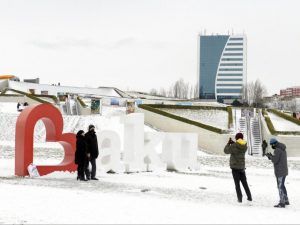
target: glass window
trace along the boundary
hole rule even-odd
[[[227,86],[237,86],[241,87],[243,85],[241,84],[218,84],[216,85],[221,87],[224,86],[224,87]]]
[[[220,66],[243,66],[243,63],[221,63]]]
[[[227,74],[221,73],[219,73],[218,76],[243,76],[243,74],[239,73],[231,74],[233,73],[227,73],[229,74],[225,73]]]
[[[232,37],[228,40],[238,41],[242,41],[244,39],[242,38],[234,38]]]
[[[242,89],[217,89],[217,93],[241,93]]]
[[[243,46],[243,43],[227,43],[228,46]]]
[[[243,56],[243,53],[224,53],[223,56]]]
[[[241,68],[220,68],[219,71],[243,71],[243,69]]]
[[[217,79],[217,81],[242,81],[242,79]]]
[[[225,48],[225,51],[241,51],[244,49],[242,48]]]
[[[222,58],[221,61],[243,61],[243,58]]]

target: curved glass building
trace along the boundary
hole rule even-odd
[[[246,36],[242,35],[200,35],[199,38],[200,55],[199,64],[199,95],[200,99],[216,100],[219,102],[223,102],[232,101],[236,99],[240,100],[240,101],[244,99],[244,91],[243,87],[246,83],[246,75],[247,71],[246,58]]]

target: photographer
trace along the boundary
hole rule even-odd
[[[250,190],[247,181],[245,170],[245,154],[247,150],[247,142],[243,140],[243,134],[241,133],[237,133],[235,137],[236,141],[235,143],[231,138],[230,138],[227,144],[224,149],[224,153],[226,154],[230,154],[230,168],[232,169],[232,173],[235,184],[235,185],[238,201],[240,204],[242,201],[242,194],[240,186],[240,182],[241,182],[247,195],[247,200],[252,202],[252,198]]]
[[[281,208],[285,208],[285,206],[290,204],[289,201],[286,188],[285,185],[285,181],[286,177],[288,174],[287,155],[286,150],[286,146],[282,143],[278,142],[275,138],[271,138],[270,141],[271,148],[274,149],[274,154],[270,153],[267,153],[266,156],[267,156],[269,160],[271,160],[274,165],[274,170],[275,174],[280,198],[280,202],[276,205],[273,207]]]

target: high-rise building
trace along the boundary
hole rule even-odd
[[[244,99],[244,85],[246,84],[247,70],[247,56],[246,35],[199,35],[199,59],[198,63],[199,67],[199,95],[200,99],[205,99],[216,100],[219,102],[232,101],[236,99],[240,100],[240,101]]]

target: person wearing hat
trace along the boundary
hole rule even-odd
[[[96,177],[96,160],[99,154],[98,146],[97,137],[95,130],[95,126],[93,125],[89,125],[88,130],[88,131],[85,136],[86,138],[87,147],[89,155],[89,163],[90,161],[92,166],[91,177],[88,177],[88,179],[94,180],[98,180]]]
[[[285,181],[286,177],[288,174],[288,169],[287,158],[286,145],[282,143],[278,142],[279,141],[275,138],[271,138],[269,143],[274,150],[274,154],[270,153],[266,154],[269,160],[271,160],[274,165],[274,170],[276,178],[278,191],[279,191],[280,200],[278,204],[273,207],[281,208],[285,208],[285,206],[290,204],[289,201],[286,188],[285,185]]]
[[[230,168],[232,169],[232,173],[235,185],[236,192],[238,201],[240,204],[242,201],[242,197],[243,197],[240,186],[240,182],[241,182],[243,186],[247,196],[247,201],[252,201],[252,197],[247,181],[247,179],[245,171],[245,154],[247,150],[247,143],[243,138],[243,134],[241,133],[237,133],[235,137],[236,141],[235,143],[231,138],[230,138],[227,144],[224,149],[224,153],[226,154],[230,154]]]

